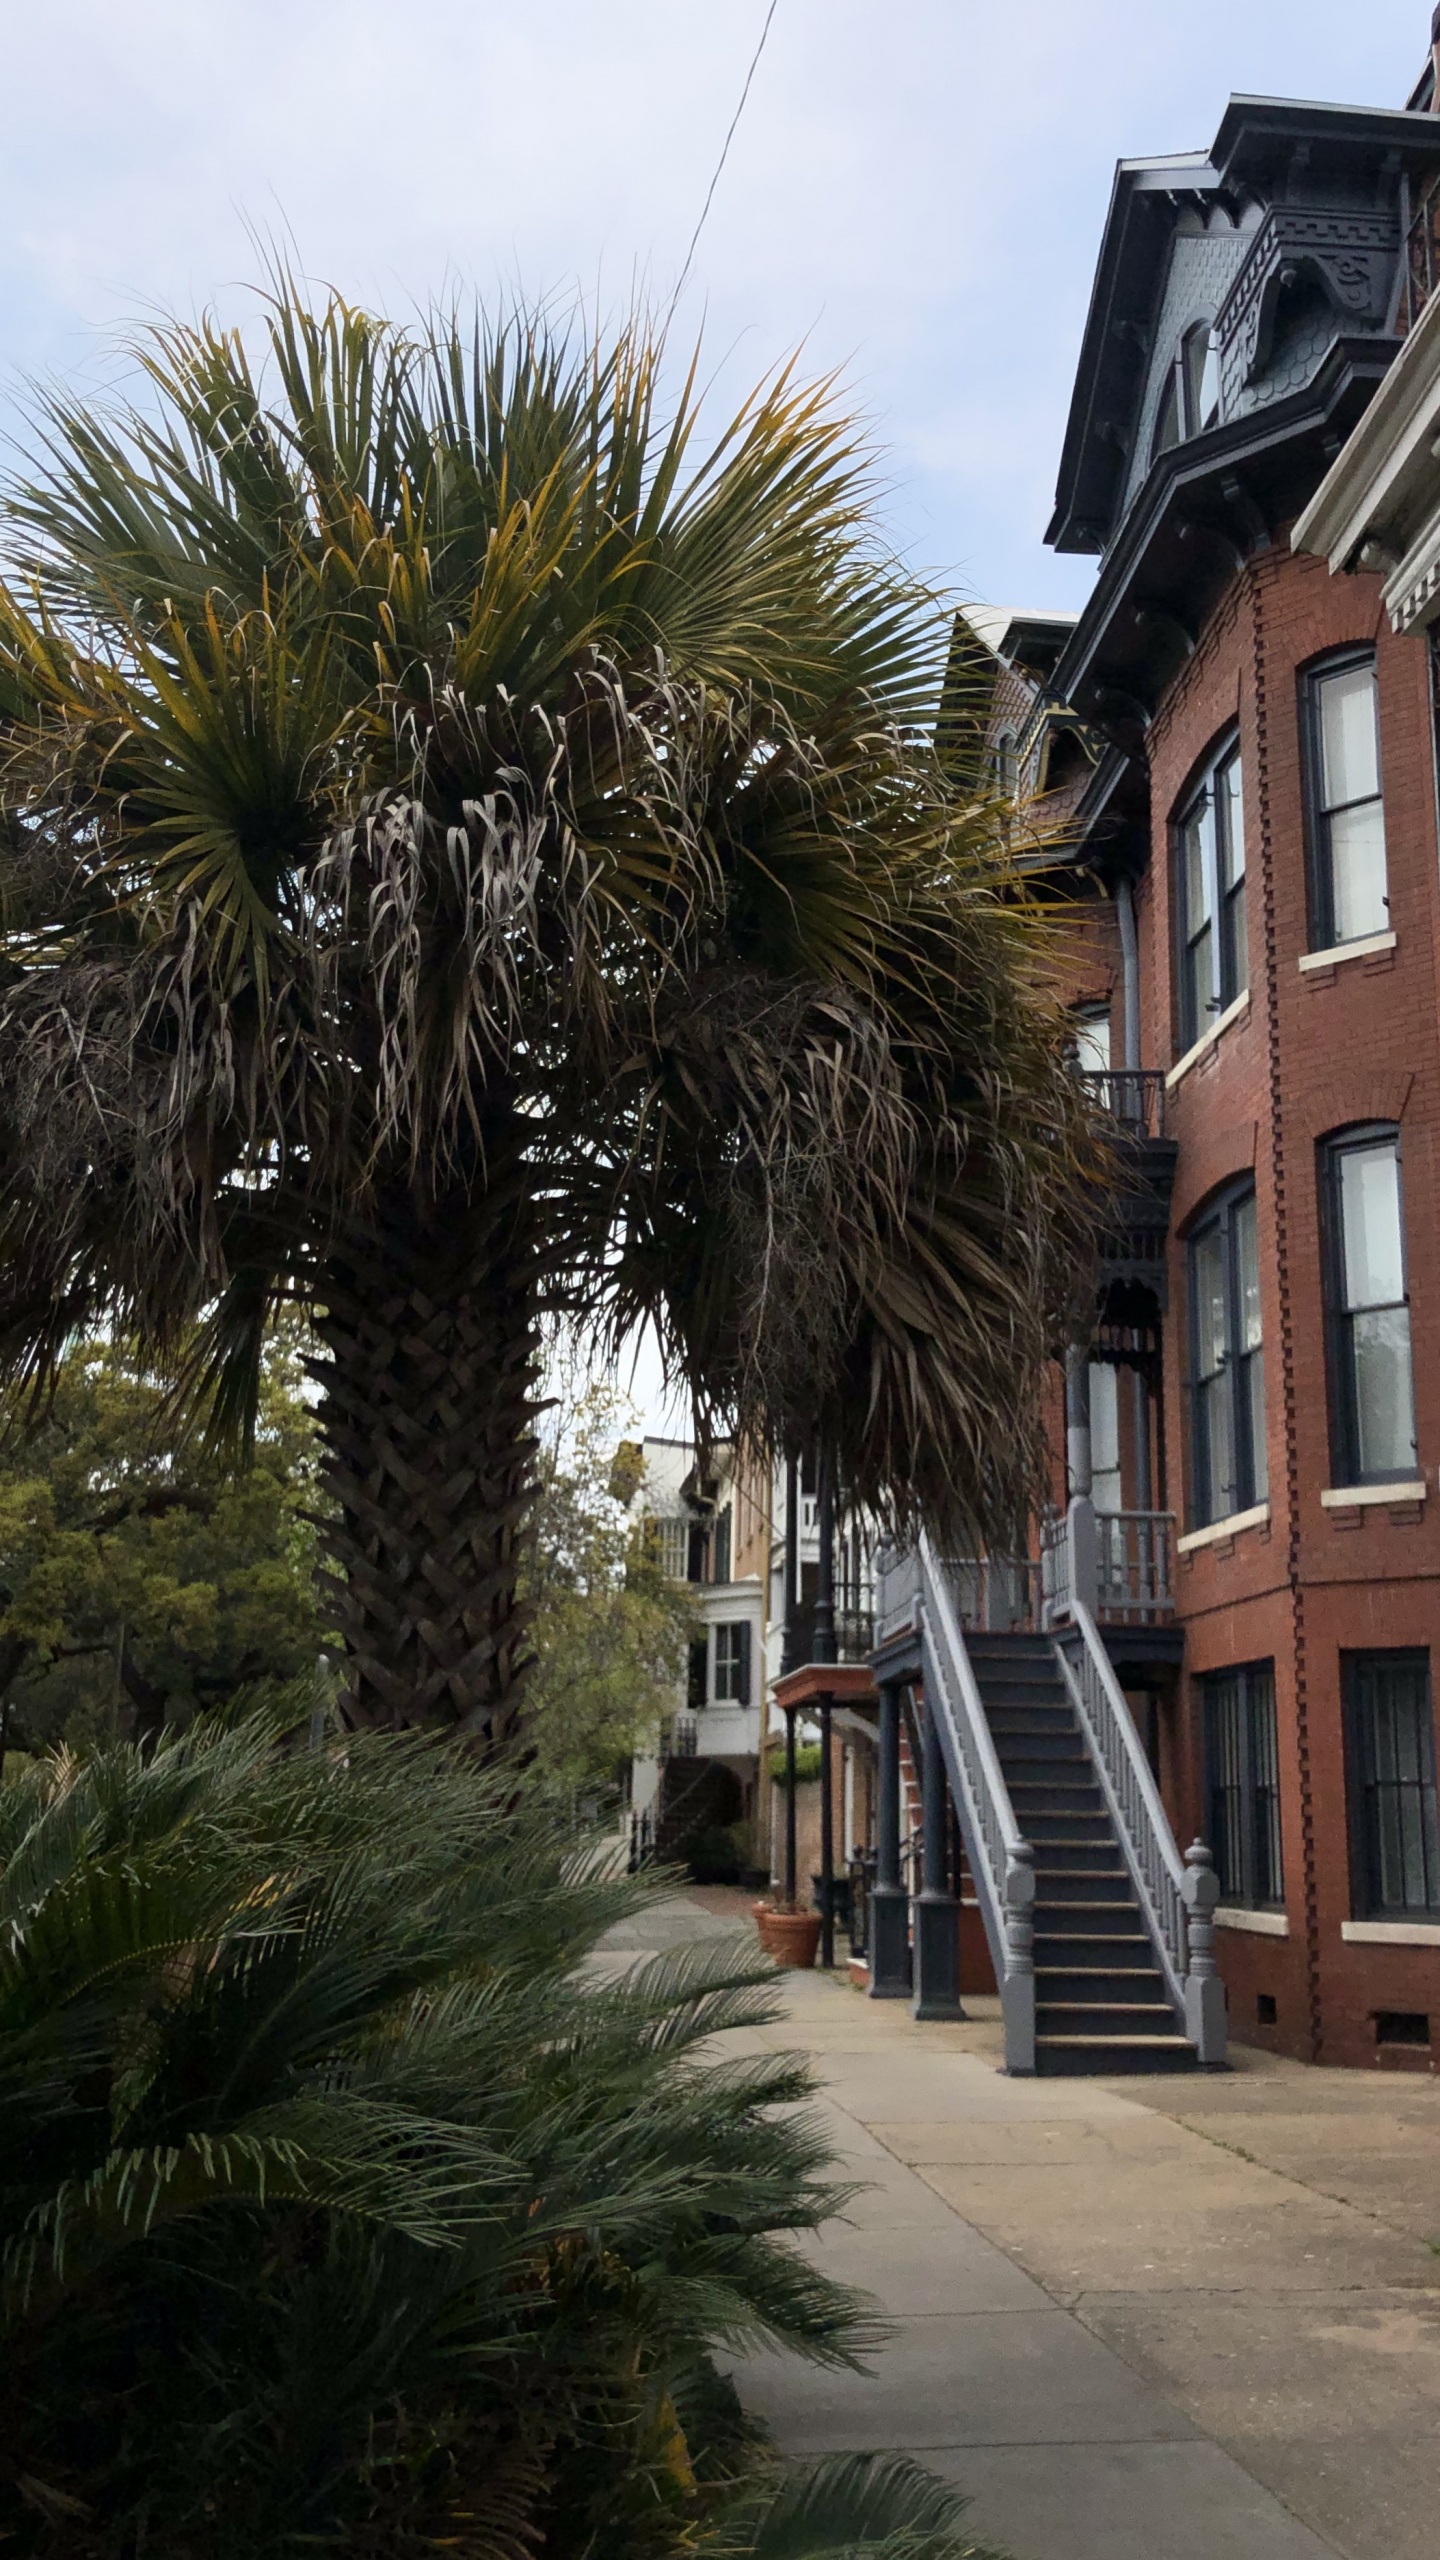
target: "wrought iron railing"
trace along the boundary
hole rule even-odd
[[[1219,1890],[1209,1849],[1197,1841],[1181,1859],[1149,1763],[1094,1619],[1082,1601],[1072,1599],[1070,1625],[1054,1650],[1174,1999],[1202,2064],[1218,2067],[1225,2059],[1225,2016],[1223,1990],[1214,1959],[1213,1916]]]
[[[1033,2074],[1035,2066],[1035,1991],[1033,1954],[1034,1852],[1020,1833],[951,1594],[948,1572],[923,1535],[916,1549],[919,1630],[927,1706],[934,1715],[952,1799],[959,1815],[966,1851],[1001,1992],[1008,2071]]]
[[[1136,1137],[1159,1138],[1164,1136],[1166,1088],[1164,1071],[1157,1069],[1082,1071],[1082,1080],[1098,1104],[1112,1116],[1128,1134]]]

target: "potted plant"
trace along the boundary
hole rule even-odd
[[[821,1930],[820,1914],[797,1903],[773,1897],[755,1905],[755,1916],[762,1945],[782,1969],[811,1969],[815,1964]]]

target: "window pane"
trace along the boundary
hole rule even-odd
[[[1222,1366],[1226,1356],[1228,1340],[1223,1239],[1218,1225],[1195,1243],[1193,1267],[1196,1296],[1196,1337],[1199,1375],[1206,1378]]]
[[[1355,1657],[1350,1672],[1363,1803],[1361,1808],[1367,1907],[1374,1912],[1434,1910],[1440,1893],[1440,1852],[1437,1848],[1434,1735],[1427,1663],[1423,1657]]]
[[[1256,1202],[1252,1196],[1237,1204],[1233,1214],[1241,1315],[1241,1348],[1248,1351],[1258,1346],[1261,1339],[1260,1289],[1257,1232]]]
[[[1399,1307],[1357,1315],[1350,1320],[1359,1469],[1362,1478],[1410,1472],[1416,1463],[1417,1449],[1414,1424],[1409,1315],[1407,1308]]]
[[[1387,931],[1389,926],[1383,809],[1378,799],[1338,813],[1328,819],[1334,940],[1339,943]]]
[[[1375,680],[1372,665],[1366,663],[1320,679],[1318,686],[1323,809],[1330,810],[1377,795],[1380,790]]]
[[[1241,769],[1239,750],[1231,754],[1217,772],[1214,785],[1218,824],[1219,875],[1222,887],[1229,887],[1245,873],[1245,854]]]
[[[1283,1900],[1279,1790],[1278,1741],[1273,1670],[1259,1667],[1249,1675],[1251,1761],[1254,1785],[1253,1824],[1254,1856],[1253,1890],[1255,1901],[1277,1903]]]
[[[1392,1142],[1347,1150],[1340,1155],[1340,1177],[1345,1304],[1348,1310],[1393,1305],[1405,1297],[1398,1150]]]
[[[1184,826],[1182,833],[1182,861],[1187,939],[1193,940],[1210,918],[1212,866],[1210,856],[1213,839],[1213,816],[1208,793]]]
[[[1204,1468],[1200,1489],[1206,1521],[1225,1518],[1236,1509],[1236,1473],[1233,1428],[1233,1403],[1230,1379],[1223,1370],[1201,1388],[1201,1406],[1204,1435]]]
[[[1244,1862],[1245,1818],[1244,1755],[1242,1744],[1240,1687],[1236,1678],[1225,1678],[1206,1681],[1207,1754],[1210,1768],[1210,1806],[1209,1839],[1224,1900],[1243,1901],[1248,1891]]]
[[[1245,1393],[1248,1407],[1253,1477],[1248,1499],[1256,1503],[1268,1500],[1268,1461],[1266,1440],[1263,1354],[1257,1350],[1245,1361]]]
[[[1187,951],[1185,965],[1185,991],[1187,1011],[1186,1036],[1196,1040],[1204,1032],[1216,1008],[1214,998],[1214,970],[1211,929],[1207,927],[1201,936]]]

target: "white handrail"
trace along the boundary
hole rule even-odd
[[[919,1542],[921,1644],[927,1703],[933,1713],[999,1983],[1006,2034],[1006,2068],[1014,2074],[1033,2073],[1035,2066],[1035,1991],[1033,1953],[1034,1852],[1020,1833],[945,1573],[923,1532]]]
[[[1182,2010],[1202,2063],[1217,2065],[1225,2059],[1223,1990],[1214,1964],[1211,1916],[1218,1893],[1209,1851],[1199,1841],[1181,1858],[1152,1771],[1106,1649],[1088,1609],[1071,1596],[1071,1625],[1079,1640],[1078,1661],[1062,1641],[1053,1647],[1173,1995]]]
[[[1079,1666],[1065,1644],[1056,1645],[1060,1667],[1135,1882],[1153,1927],[1173,1994],[1181,2002],[1188,1963],[1183,1865],[1141,1741],[1095,1624],[1082,1603],[1072,1602],[1072,1626],[1080,1639]]]

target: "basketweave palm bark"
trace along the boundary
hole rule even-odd
[[[514,1589],[529,1500],[538,1327],[560,1313],[612,1341],[648,1317],[702,1419],[776,1445],[824,1427],[852,1494],[967,1538],[1008,1532],[1036,1486],[1039,1371],[1088,1240],[1100,1163],[1065,1062],[1044,926],[1014,881],[1001,812],[926,732],[945,656],[945,618],[874,544],[865,463],[828,395],[781,376],[697,459],[691,389],[660,418],[657,345],[637,323],[604,348],[522,318],[407,336],[333,301],[314,314],[282,278],[270,306],[263,376],[234,335],[170,328],[148,342],[149,408],[109,418],[54,400],[34,476],[8,490],[8,578],[0,594],[6,948],[0,1002],[0,1365],[39,1382],[77,1324],[119,1323],[164,1357],[201,1318],[205,1348],[184,1386],[213,1429],[245,1436],[266,1317],[284,1297],[311,1307],[354,1720],[448,1723],[497,1740],[514,1724],[527,1652]]]

